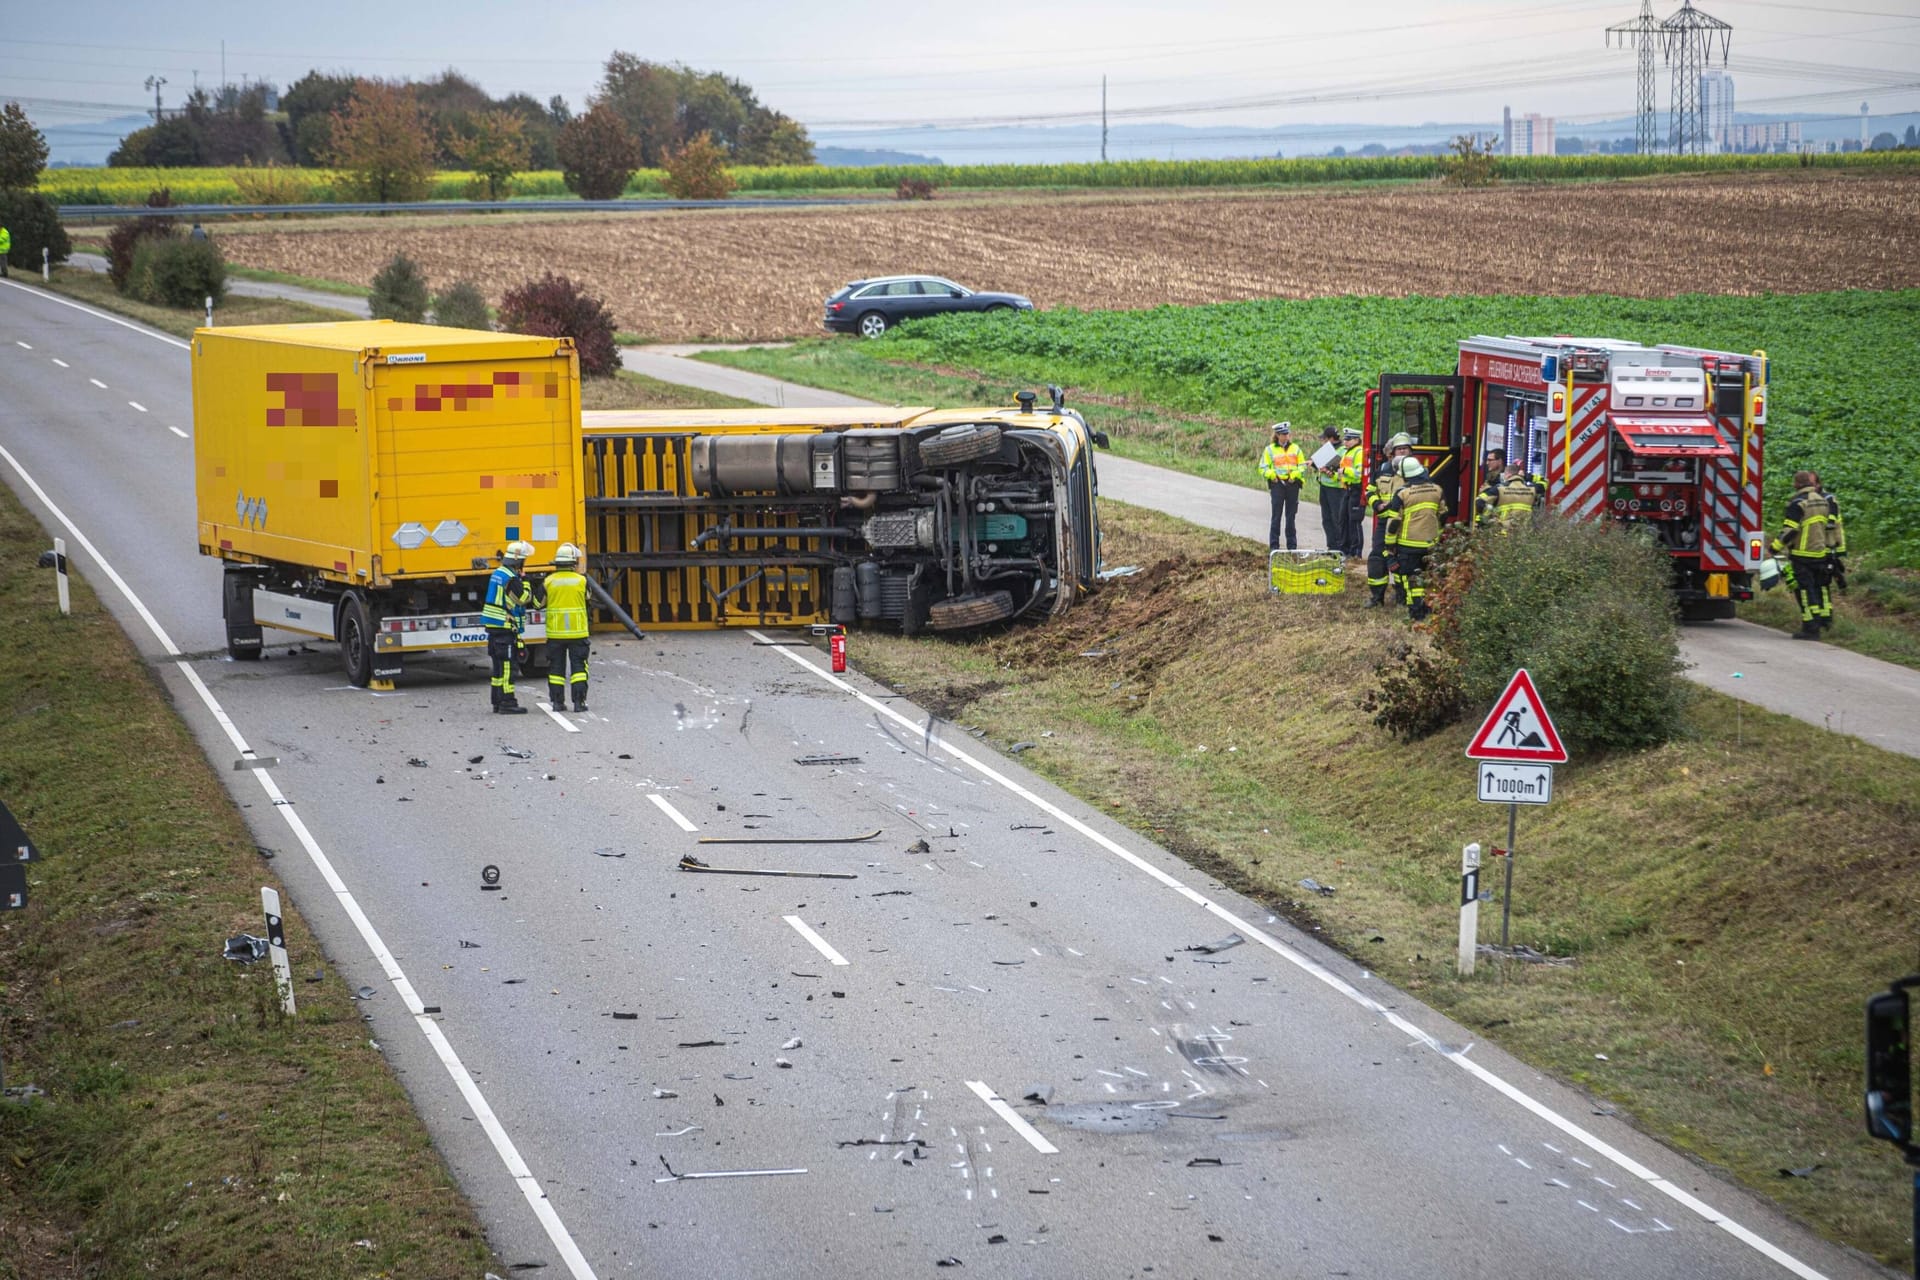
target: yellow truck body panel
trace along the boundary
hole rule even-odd
[[[570,341],[379,321],[199,329],[192,350],[199,541],[203,553],[234,562],[302,566],[321,578],[364,587],[474,573],[474,559],[491,557],[516,538],[535,544],[534,564],[548,562],[560,541],[578,542],[583,524],[577,364]]]

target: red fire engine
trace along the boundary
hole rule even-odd
[[[1386,374],[1365,399],[1366,456],[1378,459],[1378,442],[1401,430],[1415,438],[1415,453],[1448,494],[1453,519],[1471,518],[1488,448],[1499,448],[1544,487],[1546,505],[1574,518],[1608,518],[1646,528],[1673,557],[1674,586],[1683,617],[1694,620],[1733,616],[1734,601],[1748,600],[1765,553],[1761,519],[1761,485],[1768,370],[1767,356],[1592,338],[1478,336],[1461,342],[1454,376]]]

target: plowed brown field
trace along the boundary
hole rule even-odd
[[[768,339],[819,333],[822,298],[846,281],[868,275],[927,271],[977,287],[1025,292],[1041,306],[1124,307],[1338,294],[1623,294],[1799,292],[1920,287],[1920,237],[1913,232],[1920,176],[1791,174],[1520,186],[1471,191],[1426,187],[1308,193],[1137,196],[895,204],[842,208],[498,220],[481,225],[425,226],[381,220],[229,235],[223,246],[242,265],[365,284],[395,251],[410,255],[437,285],[473,278],[496,304],[504,289],[548,269],[577,278],[606,300],[623,329],[662,339]]]

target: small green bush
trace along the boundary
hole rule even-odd
[[[463,280],[456,282],[433,300],[433,323],[441,326],[481,330],[491,329],[491,322],[487,301],[476,284]]]
[[[403,254],[397,254],[373,277],[369,299],[370,315],[376,319],[390,319],[410,323],[424,322],[429,305],[429,291],[426,278],[417,265]]]
[[[217,305],[225,299],[226,265],[223,256],[210,240],[197,240],[175,236],[143,238],[135,247],[126,291],[136,299],[158,305],[185,308],[200,308],[208,296]]]
[[[50,262],[57,264],[66,261],[72,248],[68,234],[60,222],[56,205],[46,197],[32,191],[0,190],[0,224],[10,229],[11,245],[6,260],[12,269],[37,272],[41,265],[41,252],[43,247],[49,250]]]
[[[135,251],[142,242],[152,239],[167,239],[180,234],[172,218],[142,217],[116,223],[109,230],[105,243],[105,255],[108,275],[115,288],[125,294],[128,290],[128,279],[133,267]]]

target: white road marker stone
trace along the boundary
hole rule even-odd
[[[686,832],[693,832],[698,830],[697,826],[681,814],[668,802],[664,796],[656,793],[650,793],[648,799],[665,814],[682,830]]]
[[[1654,1172],[1600,1137],[1473,1060],[1457,1052],[1311,958],[1246,921],[1126,847],[957,746],[941,744],[955,761],[1007,790],[1153,880],[1182,897],[1396,1029],[1421,1042],[1476,1080],[1719,1228],[1803,1280],[1829,1280],[1823,1274]],[[768,649],[864,704],[872,711],[916,735],[926,728],[792,649],[769,644]],[[748,629],[751,639],[767,642],[770,638],[760,631]]]
[[[1057,1154],[1059,1150],[982,1081],[966,1081],[966,1085],[1020,1136],[1042,1154]]]
[[[837,966],[846,966],[851,963],[846,959],[798,916],[790,915],[782,917],[792,927],[831,963]]]
[[[416,990],[331,862],[267,770],[249,769],[331,890],[461,1094],[574,1280],[596,1280],[595,1274],[473,1078],[425,1007]],[[244,756],[253,751],[184,654],[138,596],[85,535],[7,449],[0,446],[0,459],[7,463],[134,608],[237,751]]]

